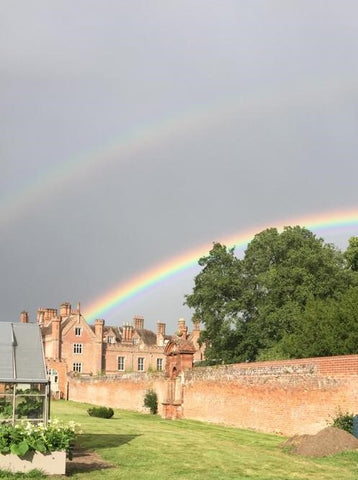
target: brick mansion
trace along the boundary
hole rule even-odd
[[[193,367],[195,361],[203,358],[204,352],[198,342],[200,331],[197,323],[190,333],[183,319],[179,320],[177,330],[173,335],[166,335],[166,324],[158,322],[156,332],[145,329],[143,317],[134,317],[133,321],[120,326],[107,326],[100,318],[92,325],[88,324],[79,308],[73,309],[70,304],[64,303],[57,309],[42,308],[38,310],[36,321],[40,328],[47,371],[50,377],[52,394],[55,398],[62,398],[77,402],[105,405],[115,408],[145,412],[143,400],[149,389],[155,391],[158,397],[158,412],[164,419],[175,419],[184,418],[286,435],[305,434],[314,434],[327,426],[327,420],[336,415],[338,409],[348,412],[358,412],[358,354],[329,357],[303,358],[208,366]],[[29,323],[29,315],[25,311],[21,315],[21,323]]]
[[[79,304],[77,309],[73,309],[70,303],[62,303],[59,309],[53,308],[40,308],[37,312],[37,322],[41,329],[45,359],[51,382],[52,394],[59,398],[67,398],[67,374],[71,372],[88,376],[101,374],[110,375],[120,375],[126,372],[164,371],[165,367],[165,349],[172,339],[173,335],[166,335],[166,323],[158,322],[156,332],[144,328],[144,319],[140,316],[135,316],[132,322],[127,322],[120,326],[106,326],[104,319],[97,319],[93,325],[88,324],[81,312]],[[187,340],[193,347],[194,361],[201,361],[204,356],[204,347],[198,344],[200,333],[199,323],[195,323],[193,330],[189,333],[184,319],[180,319],[175,336]],[[27,312],[22,312],[19,320],[23,323],[29,323],[29,316]]]

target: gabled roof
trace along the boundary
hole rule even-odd
[[[95,338],[95,327],[88,324],[85,318],[81,314],[75,313],[61,319],[61,334],[63,339],[73,327],[79,326],[85,329],[94,340]]]
[[[165,348],[164,352],[166,355],[175,354],[191,353],[195,354],[195,348],[191,340],[179,337],[175,335],[174,335],[170,341],[168,343]]]
[[[43,351],[41,333],[38,324],[0,322],[0,382],[25,383],[46,383],[48,382]]]
[[[112,334],[115,336],[116,340],[117,341],[121,341],[122,337],[122,335],[119,327],[111,326],[104,326],[104,328],[103,333],[104,331],[104,336]]]

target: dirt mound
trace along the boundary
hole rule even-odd
[[[313,435],[296,435],[285,442],[283,446],[285,447],[289,447],[292,452],[300,455],[316,457],[331,455],[348,450],[358,449],[358,439],[346,431],[333,427],[328,427]]]

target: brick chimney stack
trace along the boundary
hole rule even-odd
[[[44,319],[44,309],[40,308],[37,311],[37,323],[40,323],[38,324],[43,325]]]
[[[95,333],[97,340],[97,341],[102,342],[103,340],[103,335],[104,323],[105,323],[103,319],[97,319],[95,322]]]
[[[123,327],[122,342],[125,343],[132,342],[134,329],[132,325],[131,326],[128,322],[123,325]]]
[[[178,330],[181,337],[185,339],[187,338],[188,329],[186,325],[185,324],[185,320],[182,318],[180,318],[178,322]]]
[[[71,310],[72,308],[70,303],[66,302],[65,302],[60,305],[60,316],[63,317],[67,317],[71,315]]]
[[[166,325],[165,323],[157,322],[157,345],[159,346],[163,346],[164,344],[165,335],[166,331]]]
[[[135,316],[134,319],[134,328],[137,330],[143,330],[144,328],[144,318],[141,316]]]
[[[37,314],[37,323],[47,325],[50,321],[58,316],[57,313],[57,309],[49,308],[44,308],[42,307],[38,309]]]
[[[103,334],[105,321],[102,319],[96,319],[95,324],[95,333],[96,339],[95,352],[96,366],[97,372],[102,372],[103,370],[104,361],[103,356]],[[80,319],[80,306],[78,309],[78,316]]]
[[[58,316],[57,309],[51,308],[46,308],[44,311],[44,322],[47,323],[51,320],[57,317]]]
[[[58,317],[56,317],[52,319],[52,356],[54,360],[60,360],[61,358],[60,344],[61,338],[60,332],[61,326],[61,319]]]
[[[22,311],[20,315],[20,323],[29,323],[29,317],[28,312],[24,311]]]

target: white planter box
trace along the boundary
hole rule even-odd
[[[21,457],[13,454],[0,455],[0,470],[7,470],[13,472],[28,472],[34,469],[42,470],[46,474],[65,474],[66,470],[66,451],[59,451],[46,454],[29,452],[25,456]]]

